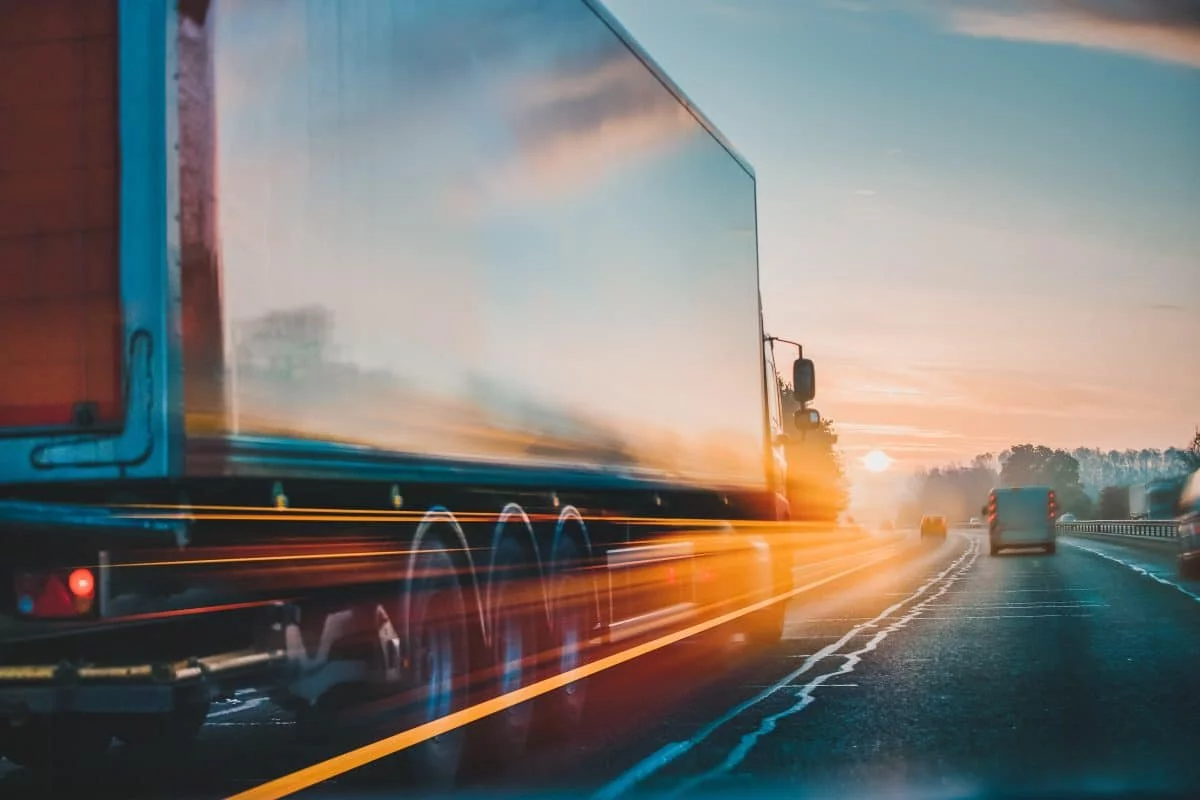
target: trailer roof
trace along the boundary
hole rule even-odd
[[[716,126],[695,104],[678,85],[638,42],[635,38],[605,6],[600,0],[583,0],[623,42],[637,58],[643,62],[663,85],[676,97],[693,116],[736,161],[752,178],[756,178],[753,167]]]

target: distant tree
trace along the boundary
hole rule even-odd
[[[1080,464],[1074,456],[1063,450],[1055,450],[1039,445],[1024,444],[1015,446],[1000,455],[1001,470],[1000,477],[1002,485],[1012,487],[1042,485],[1051,487],[1057,493],[1059,506],[1064,511],[1083,517],[1091,516],[1093,503],[1080,484]]]
[[[956,465],[936,468],[924,471],[915,476],[911,485],[909,500],[902,507],[897,522],[903,526],[909,527],[916,523],[923,514],[941,514],[956,522],[965,521],[971,517],[981,515],[981,509],[986,504],[989,491],[998,484],[997,459],[989,453],[973,458],[969,466]]]
[[[1197,428],[1192,440],[1184,450],[1180,451],[1179,460],[1188,472],[1190,472],[1200,469],[1200,428]]]
[[[832,420],[823,418],[818,429],[802,433],[794,428],[791,416],[801,405],[794,400],[791,384],[780,379],[779,384],[783,401],[784,416],[783,425],[792,438],[786,449],[788,467],[787,491],[792,518],[801,521],[835,522],[849,504],[849,488],[843,461],[836,447],[838,437]]]
[[[834,522],[849,505],[848,484],[842,459],[835,446],[837,439],[833,421],[825,419],[817,430],[807,432],[803,437],[795,435],[787,447],[788,469],[788,495],[793,519],[803,521]]]
[[[1128,519],[1130,514],[1129,497],[1129,490],[1127,486],[1107,486],[1101,490],[1098,503],[1097,518],[1105,520],[1121,520]]]
[[[922,516],[922,512],[920,504],[913,500],[909,500],[900,504],[896,517],[895,522],[897,526],[910,528],[918,525]]]

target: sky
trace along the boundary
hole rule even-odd
[[[1028,441],[1060,447],[1130,448],[1183,446],[1200,420],[1200,4],[1186,0],[607,0],[606,5],[754,166],[758,180],[761,285],[768,331],[802,341],[818,369],[817,407],[835,422],[851,475],[862,483],[861,456],[878,447],[893,457],[896,475]]]

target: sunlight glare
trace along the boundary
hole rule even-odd
[[[867,453],[863,458],[864,467],[870,472],[875,473],[881,473],[885,471],[890,467],[892,460],[886,453],[881,450],[875,449]]]

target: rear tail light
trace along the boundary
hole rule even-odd
[[[1051,491],[1048,497],[1048,514],[1049,518],[1054,519],[1058,517],[1058,509],[1057,498],[1055,492]]]
[[[77,618],[91,615],[96,603],[96,580],[92,569],[80,568],[70,571],[53,571],[18,575],[13,586],[16,596],[16,609],[21,616],[45,619]]]
[[[81,568],[73,571],[68,577],[67,582],[68,588],[72,595],[77,598],[91,598],[94,594],[95,583],[93,573],[88,569]]]

